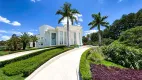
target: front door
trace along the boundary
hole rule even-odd
[[[56,33],[52,33],[51,36],[51,45],[56,45]]]

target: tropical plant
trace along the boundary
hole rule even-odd
[[[26,47],[30,40],[30,36],[26,33],[23,33],[20,38],[21,38],[21,41],[23,45],[23,49],[24,51]]]
[[[15,34],[13,34],[11,38],[6,42],[7,45],[9,50],[14,50],[15,51],[19,49],[20,47],[20,38]]]
[[[101,15],[100,11],[98,14],[92,14],[93,21],[88,24],[90,27],[91,25],[90,30],[96,27],[98,28],[98,32],[99,42],[99,46],[101,46],[101,32],[100,27],[103,26],[108,28],[109,27],[109,23],[104,20],[108,18],[108,16],[101,16]]]
[[[67,40],[68,46],[69,47],[70,46],[69,41],[70,40],[69,37],[70,37],[69,34],[69,23],[70,25],[69,20],[70,22],[71,20],[72,26],[74,21],[77,22],[76,16],[75,18],[74,15],[77,14],[81,14],[77,11],[79,10],[73,9],[71,7],[72,5],[71,4],[66,2],[66,4],[65,2],[62,8],[61,6],[61,10],[60,8],[56,13],[56,15],[60,15],[63,16],[59,19],[58,23],[59,23],[66,18],[67,18],[67,36],[68,40],[67,38],[68,42]]]
[[[39,39],[35,36],[31,36],[33,35],[29,36],[31,37],[31,41],[33,42],[33,47],[35,47],[35,42]]]
[[[122,43],[128,46],[130,46],[138,48],[142,48],[142,26],[138,26],[140,27],[137,27],[129,29],[122,33],[118,40]]]

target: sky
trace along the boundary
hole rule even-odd
[[[127,14],[132,12],[136,12],[140,9],[142,8],[142,0],[0,0],[0,40],[8,40],[11,36],[13,34],[21,35],[23,32],[27,32],[30,35],[34,35],[39,33],[39,27],[46,24],[47,25],[49,25],[53,27],[59,26],[63,26],[66,22],[66,19],[63,20],[62,23],[58,24],[58,20],[62,17],[58,15],[55,15],[56,11],[66,2],[68,2],[72,4],[72,8],[78,9],[77,10],[81,13],[78,15],[74,15],[77,19],[79,23],[74,25],[79,25],[83,27],[83,35],[89,34],[97,31],[97,29],[95,27],[93,30],[89,30],[90,26],[89,28],[88,23],[92,21],[93,20],[91,16],[91,14],[97,13],[100,12],[104,16],[108,16],[108,19],[105,21],[108,21],[111,25],[115,19],[120,19],[123,14]],[[102,27],[101,27],[102,30],[106,28]]]

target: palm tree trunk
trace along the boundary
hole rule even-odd
[[[67,46],[70,47],[70,43],[69,40],[70,42],[69,37],[69,18],[67,16]]]
[[[101,33],[100,26],[98,26],[99,30],[98,28],[99,32],[98,33],[99,39],[99,46],[101,46]]]

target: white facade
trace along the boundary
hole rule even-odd
[[[39,33],[40,31],[39,35],[36,35],[38,39],[38,41],[36,43],[36,47],[43,47],[50,46],[63,45],[67,45],[67,29],[66,25],[62,27],[58,27],[54,28],[48,25],[44,25],[39,28]],[[70,41],[70,45],[82,45],[82,27],[80,26],[74,26],[70,25],[70,38],[69,36]]]

